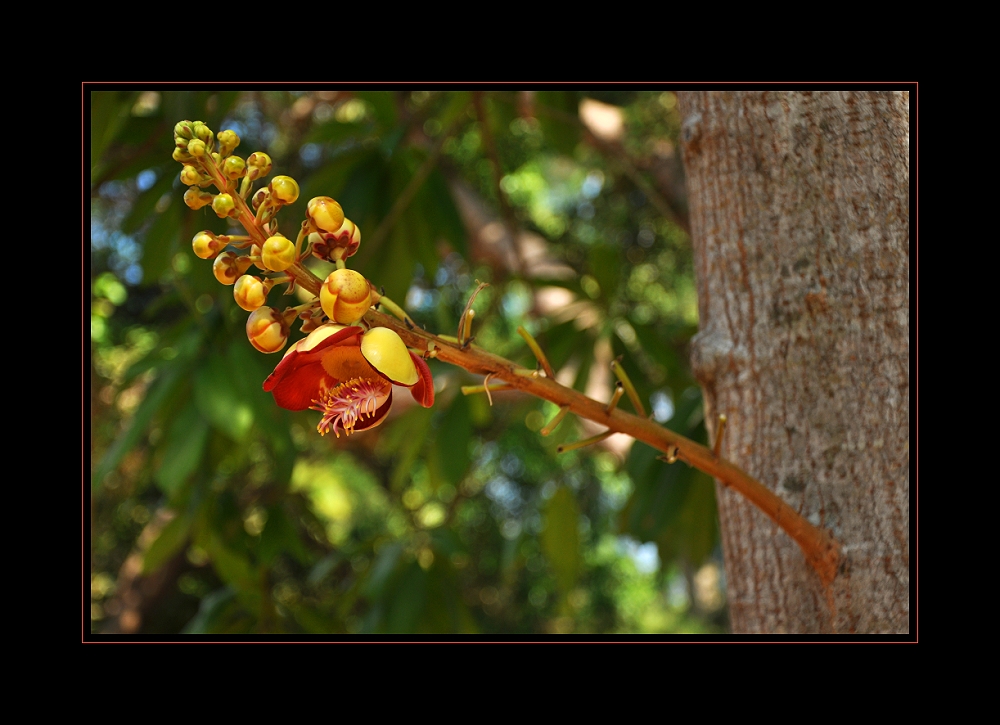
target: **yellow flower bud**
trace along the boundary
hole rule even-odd
[[[252,207],[256,212],[263,203],[270,198],[270,191],[265,187],[255,192],[251,200]],[[248,168],[248,175],[250,172]]]
[[[246,326],[247,336],[253,346],[258,350],[264,353],[274,353],[280,351],[287,343],[289,328],[281,313],[269,307],[261,307],[251,313]]]
[[[196,158],[200,158],[206,155],[208,151],[206,144],[200,139],[194,139],[188,142],[187,149],[188,153]]]
[[[245,172],[245,163],[242,158],[235,156],[230,156],[223,162],[223,172],[229,179],[234,180],[242,177]]]
[[[180,175],[180,179],[185,185],[190,186],[197,184],[204,180],[203,175],[193,165],[185,165]]]
[[[221,218],[225,218],[231,214],[235,208],[235,203],[231,195],[227,193],[221,193],[223,194],[218,194],[212,202],[212,207],[216,214]]]
[[[210,231],[206,230],[200,232],[193,237],[192,242],[193,251],[199,258],[206,259],[210,259],[214,257],[223,249],[225,245],[217,239],[215,235]]]
[[[237,279],[234,286],[234,299],[241,308],[248,311],[254,311],[261,307],[265,302],[269,287],[264,281],[254,276],[244,274]]]
[[[172,158],[176,161],[183,163],[193,160],[193,158],[191,154],[187,152],[185,148],[176,147],[172,154]]]
[[[260,152],[254,152],[247,158],[248,176],[252,181],[267,175],[270,171],[272,167],[272,162],[270,158],[266,153]]]
[[[274,177],[269,186],[272,198],[284,204],[291,204],[295,202],[299,195],[299,188],[297,182],[290,177],[282,175]]]
[[[218,255],[213,265],[213,274],[219,282],[225,285],[233,285],[236,281],[251,265],[251,260],[245,256],[240,256],[231,251],[225,251]]]
[[[220,145],[220,154],[225,157],[232,153],[238,146],[241,140],[235,132],[231,130],[224,130],[218,134],[217,139]]]
[[[320,291],[320,300],[324,313],[333,321],[342,324],[351,324],[363,317],[371,305],[371,286],[361,273],[344,268],[333,271],[326,279]]]
[[[279,272],[284,271],[294,265],[296,261],[295,245],[292,241],[279,234],[268,238],[262,248],[261,257],[264,264],[270,270]]]
[[[193,210],[197,210],[212,203],[214,198],[212,194],[203,191],[197,187],[191,186],[185,193],[183,198],[186,205]]]
[[[340,204],[330,197],[323,196],[311,199],[307,205],[307,217],[313,231],[324,233],[333,233],[338,231],[344,222],[344,213]]]

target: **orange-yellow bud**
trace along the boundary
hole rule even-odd
[[[234,286],[234,299],[241,308],[248,311],[254,311],[263,305],[270,287],[266,282],[257,277],[244,274],[237,279]]]
[[[279,234],[268,238],[264,243],[261,254],[262,261],[267,268],[273,271],[284,271],[294,265],[296,261],[296,252],[294,242]]]
[[[271,198],[276,200],[283,204],[291,204],[295,202],[299,195],[299,187],[296,181],[290,177],[282,175],[274,177],[269,186],[271,194]]]
[[[235,210],[235,203],[231,195],[227,193],[220,193],[212,200],[212,207],[215,212],[220,218],[224,218],[230,215]]]
[[[215,259],[213,266],[213,274],[219,282],[225,285],[233,285],[237,279],[248,269],[251,264],[251,260],[245,256],[240,256],[230,250],[222,253]]]
[[[191,186],[185,193],[183,198],[186,205],[193,210],[198,210],[205,206],[212,204],[214,198],[212,194],[203,191],[197,187]]]
[[[312,198],[307,205],[307,217],[313,231],[324,233],[334,233],[340,229],[344,221],[344,213],[340,204],[330,197],[324,197]]]
[[[226,245],[219,241],[212,232],[205,230],[195,235],[192,240],[192,245],[194,253],[200,258],[205,259],[209,259],[214,258]]]
[[[180,175],[181,182],[188,186],[191,186],[199,183],[204,180],[203,176],[193,165],[185,165]]]
[[[320,290],[320,301],[324,312],[329,319],[340,324],[351,324],[362,318],[371,305],[371,288],[366,278],[358,272],[347,269],[338,269],[329,274]]]
[[[246,325],[247,336],[253,346],[258,350],[264,353],[274,353],[280,351],[287,343],[289,328],[282,314],[270,307],[261,307],[251,313]]]

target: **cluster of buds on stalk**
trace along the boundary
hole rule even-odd
[[[254,189],[271,171],[272,159],[260,150],[244,159],[234,154],[241,140],[233,130],[224,130],[217,135],[201,121],[182,121],[175,126],[173,158],[184,166],[179,179],[189,187],[183,199],[193,211],[208,206],[221,218],[231,219],[243,227],[247,235],[219,235],[207,230],[198,232],[191,241],[196,257],[213,260],[213,273],[220,283],[233,286],[235,302],[250,314],[245,329],[250,342],[261,353],[275,353],[285,349],[294,321],[301,320],[301,330],[309,335],[292,346],[264,385],[279,405],[291,410],[315,409],[323,413],[318,432],[349,433],[380,424],[389,410],[392,384],[408,387],[418,402],[428,408],[433,402],[433,384],[426,363],[407,349],[397,334],[385,328],[368,330],[361,319],[374,304],[380,304],[403,319],[408,319],[400,307],[384,296],[360,273],[346,268],[346,260],[357,252],[361,241],[360,228],[346,217],[340,204],[326,195],[310,199],[294,240],[280,233],[276,214],[299,199],[299,184],[289,176],[279,175]],[[289,295],[297,285],[313,293],[314,300],[280,310],[264,305],[272,287],[286,283]],[[324,280],[319,280],[301,262],[311,255],[337,266]]]

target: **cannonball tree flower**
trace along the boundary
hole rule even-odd
[[[423,359],[409,351],[396,333],[386,328],[375,328],[365,331],[363,327],[325,324],[293,345],[263,385],[264,390],[272,393],[278,406],[294,411],[312,409],[323,414],[317,429],[322,436],[332,430],[338,438],[341,430],[346,434],[378,426],[384,419],[392,403],[392,385],[407,387],[416,401],[425,407],[431,407],[434,399],[433,382],[430,371]]]

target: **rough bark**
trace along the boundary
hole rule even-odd
[[[718,485],[719,509],[732,628],[737,633],[907,633],[909,620],[909,488],[908,225],[909,157],[908,94],[904,92],[701,92],[681,94],[682,137],[699,292],[701,327],[692,347],[692,365],[705,393],[706,418],[712,428],[720,412],[729,416],[721,454],[754,475],[813,522],[828,529],[843,545],[843,564],[832,587],[824,587],[795,544],[746,501]]]

